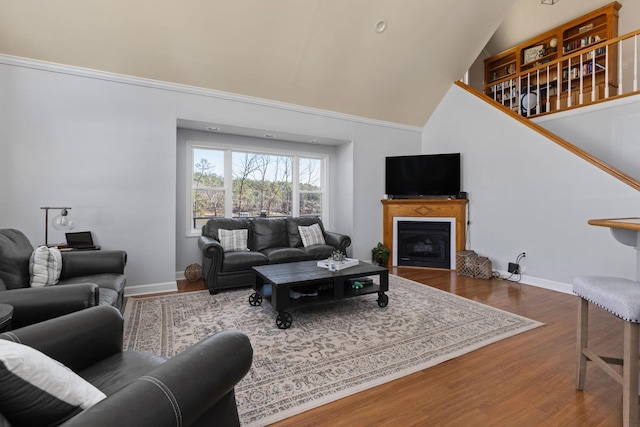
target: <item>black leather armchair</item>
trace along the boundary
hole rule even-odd
[[[97,305],[110,305],[122,309],[125,283],[124,269],[127,261],[127,252],[118,250],[110,251],[62,252],[63,263],[61,275],[58,285],[30,288],[29,260],[34,248],[23,233],[14,229],[0,229],[0,303],[11,304],[14,308],[12,326],[17,328]]]
[[[108,397],[61,424],[66,427],[80,426],[105,427],[119,426],[124,427],[205,426],[238,426],[239,422],[234,392],[235,385],[244,377],[251,367],[253,352],[249,339],[243,334],[235,331],[224,331],[203,340],[170,359],[134,350],[123,350],[123,319],[119,311],[112,307],[100,306],[77,312],[1,334],[0,338],[30,346],[59,361],[102,391]],[[0,425],[7,421],[0,415]]]

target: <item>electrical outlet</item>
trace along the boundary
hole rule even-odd
[[[515,263],[509,262],[508,267],[508,272],[512,274],[519,274],[520,268],[519,264]]]

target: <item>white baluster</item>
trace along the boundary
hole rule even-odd
[[[591,98],[591,102],[594,102],[596,99],[596,68],[597,70],[596,63],[597,65],[596,58],[596,50],[594,49],[592,53],[591,74],[591,80],[592,89]]]
[[[539,114],[541,113],[540,104],[540,99],[541,95],[540,88],[540,69],[536,70],[536,113]]]
[[[560,93],[562,92],[562,73],[561,62],[557,62],[556,79],[556,109],[559,110],[561,109]]]
[[[548,113],[550,110],[550,96],[551,98],[550,89],[550,77],[549,66],[547,66],[546,69],[546,96],[547,94],[546,100],[545,109]]]
[[[638,89],[638,35],[635,35],[634,38],[634,70],[633,87],[633,91],[637,91]]]
[[[617,95],[622,95],[620,94],[624,93],[623,88],[622,64],[622,41],[619,41],[618,44],[618,90]]]
[[[580,54],[580,58],[579,79],[579,105],[581,105],[584,103],[583,92],[584,87],[583,89],[584,81],[583,83],[584,73],[583,54]]]
[[[572,107],[571,90],[571,82],[572,78],[571,77],[572,73],[571,66],[571,58],[568,59],[567,80],[567,107]]]

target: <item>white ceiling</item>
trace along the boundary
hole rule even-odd
[[[395,123],[423,127],[454,80],[460,79],[480,54],[493,54],[536,34],[605,4],[595,0],[561,0],[554,6],[541,5],[538,0],[312,0],[102,0],[22,0],[0,2],[0,53],[250,96]],[[386,21],[386,30],[381,33],[374,31],[379,20]],[[489,42],[505,15],[509,18]],[[640,0],[625,0],[637,4]]]

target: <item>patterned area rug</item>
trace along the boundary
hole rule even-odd
[[[236,386],[236,396],[242,426],[262,426],[352,394],[421,370],[495,342],[542,325],[538,322],[500,310],[390,274],[389,306],[380,309],[376,301],[377,294],[292,308],[293,324],[288,330],[279,330],[275,323],[276,313],[266,301],[260,306],[252,306],[247,302],[252,289],[235,290],[212,295],[205,291],[146,298],[129,298],[125,310],[125,348],[143,350],[160,355],[172,356],[207,336],[226,329],[237,329],[249,336],[254,350],[253,366],[248,375]]]

